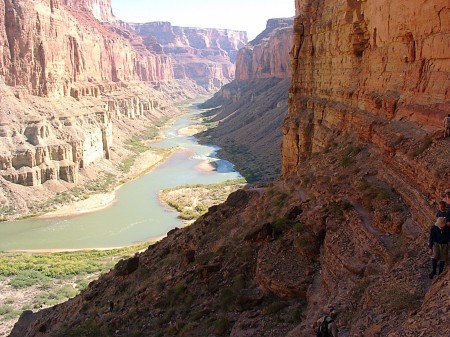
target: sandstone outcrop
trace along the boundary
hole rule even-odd
[[[437,168],[441,172],[447,172],[443,166],[435,167],[432,163],[427,164],[426,151],[422,159],[413,149],[425,149],[439,133],[443,118],[450,110],[448,78],[449,74],[448,21],[441,18],[449,11],[445,1],[436,1],[429,8],[418,1],[406,8],[402,2],[389,5],[364,1],[348,1],[344,3],[329,1],[319,4],[312,1],[306,1],[298,4],[294,30],[295,34],[292,61],[293,78],[290,93],[290,111],[283,127],[283,173],[287,175],[294,174],[302,166],[301,159],[324,149],[338,133],[348,132],[357,134],[360,140],[371,144],[385,155],[387,166],[414,185],[425,195],[430,194],[436,198],[448,186],[450,177],[446,173],[445,177],[425,173]],[[445,147],[445,142],[435,142],[434,146]]]
[[[100,22],[90,9],[100,8],[99,13],[110,12],[111,8],[105,7],[108,1],[81,1],[73,5],[71,1],[62,2],[57,8],[51,7],[49,3],[27,1],[19,2],[1,1],[0,6],[1,13],[5,13],[4,21],[0,26],[0,36],[5,43],[4,47],[0,50],[0,73],[7,85],[15,87],[18,91],[24,87],[29,94],[56,98],[74,95],[81,90],[99,92],[95,87],[109,82],[132,81],[164,81],[173,79],[172,61],[167,55],[150,53],[142,44],[140,49],[131,44],[130,33],[122,30],[108,22]]]
[[[168,22],[150,22],[141,24],[133,23],[128,24],[136,33],[144,37],[144,43],[150,48],[154,48],[155,42],[161,46],[164,53],[172,56],[174,64],[174,77],[177,79],[191,79],[200,86],[210,91],[215,91],[221,88],[225,84],[234,79],[236,55],[239,49],[247,43],[247,37],[245,32],[223,29],[210,29],[173,26]]]
[[[281,164],[279,150],[281,143],[281,126],[287,110],[287,97],[290,75],[289,52],[292,46],[293,19],[269,19],[266,29],[247,45],[239,50],[236,62],[236,79],[231,83],[225,86],[211,99],[204,103],[201,107],[210,109],[220,107],[205,114],[209,115],[216,114],[212,121],[219,122],[217,126],[206,131],[199,135],[206,142],[213,142],[221,147],[219,155],[235,164],[238,171],[246,177],[249,182],[261,181],[267,182],[279,177]]]

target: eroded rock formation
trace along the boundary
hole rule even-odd
[[[113,15],[110,0],[94,0],[76,1],[66,0],[18,1],[2,0],[0,4],[0,39],[3,43],[0,50],[0,176],[10,183],[28,186],[38,186],[48,181],[64,181],[72,184],[77,183],[79,171],[102,159],[119,158],[111,153],[111,148],[117,150],[125,138],[117,129],[117,121],[126,120],[131,126],[136,119],[146,119],[139,127],[131,128],[131,133],[141,131],[145,124],[176,113],[176,108],[170,102],[193,95],[195,88],[191,85],[187,90],[174,81],[172,60],[170,56],[147,48],[140,37],[121,27]],[[16,188],[5,183],[5,190],[0,191],[11,204],[20,204],[15,198]]]
[[[236,55],[239,49],[247,43],[247,37],[245,32],[222,29],[208,29],[173,26],[168,22],[150,22],[142,24],[129,24],[138,34],[144,37],[144,43],[151,48],[157,43],[162,46],[162,50],[164,53],[172,56],[174,60],[174,77],[177,79],[189,79],[193,80],[200,86],[210,91],[215,91],[221,88],[225,84],[234,79]]]

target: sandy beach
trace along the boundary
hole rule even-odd
[[[186,135],[191,136],[203,131],[207,130],[207,128],[205,125],[199,124],[194,124],[196,125],[191,125],[186,127],[179,130],[178,129],[178,134],[182,135]]]
[[[212,163],[211,161],[205,160],[196,166],[197,169],[201,171],[208,172],[215,171],[216,169]]]
[[[117,189],[121,187],[121,185],[115,188],[115,190],[110,193],[104,193],[91,195],[89,198],[65,205],[54,211],[38,216],[38,218],[51,218],[71,216],[75,216],[87,213],[98,211],[114,204]],[[150,150],[140,154],[128,173],[124,178],[128,181],[135,179],[149,172],[165,161],[172,152],[170,152],[163,154],[159,151],[151,149]],[[211,161],[206,160],[195,166],[199,171],[210,172],[216,169]]]
[[[113,205],[116,195],[115,191],[122,186],[118,185],[111,193],[104,193],[91,195],[86,199],[62,206],[57,210],[38,216],[38,218],[52,218],[70,216],[74,216],[97,211]],[[128,173],[124,177],[125,180],[129,181],[137,178],[153,169],[163,162],[168,157],[169,151],[167,154],[163,154],[159,151],[158,151],[152,149],[140,154]]]

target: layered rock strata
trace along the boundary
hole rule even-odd
[[[227,83],[234,79],[236,55],[239,49],[247,43],[247,36],[245,32],[222,29],[208,29],[173,26],[168,22],[151,22],[142,24],[130,23],[129,26],[138,34],[144,37],[144,43],[150,48],[154,48],[155,42],[161,46],[164,53],[172,56],[174,61],[174,77],[177,79],[191,79],[200,86],[210,91],[215,91]]]
[[[190,96],[197,90],[190,84],[186,90],[181,82],[174,83],[172,57],[146,47],[140,37],[121,27],[113,15],[110,0],[95,0],[77,1],[65,0],[19,1],[2,0],[0,4],[0,39],[4,42],[0,50],[0,178],[6,180],[1,193],[13,204],[18,190],[12,185],[39,186],[49,181],[61,181],[73,186],[79,181],[79,172],[101,159],[112,159],[111,148],[120,148],[125,136],[118,136],[117,121],[128,121],[132,125],[134,120],[142,119],[150,123],[164,116],[172,116],[177,110],[168,102]],[[141,128],[133,128],[129,132],[138,132]]]
[[[239,51],[236,62],[236,80],[251,80],[257,78],[268,78],[272,77],[285,78],[290,78],[291,74],[290,63],[290,57],[286,50],[290,51],[292,47],[293,23],[294,18],[280,18],[278,19],[271,19],[267,21],[266,29]]]
[[[1,1],[0,11],[5,14],[4,21],[0,28],[0,35],[5,44],[0,51],[0,73],[7,85],[17,88],[18,96],[23,89],[33,95],[57,98],[78,95],[80,91],[92,91],[92,95],[98,94],[96,87],[109,82],[131,81],[135,80],[146,81],[162,81],[174,79],[171,60],[167,55],[150,53],[143,45],[141,49],[131,44],[132,38],[129,32],[122,30],[108,22],[100,22],[88,9],[92,7],[90,2],[77,2],[73,7],[70,1],[62,3],[56,8],[44,1],[33,2],[29,1],[19,2]]]
[[[46,1],[0,2],[0,12],[3,19],[0,28],[0,35],[5,43],[0,52],[0,71],[2,90],[2,124],[0,164],[1,176],[14,183],[29,186],[35,186],[52,179],[76,182],[78,170],[101,158],[109,158],[109,148],[113,143],[112,127],[113,121],[121,117],[136,118],[157,109],[158,93],[147,90],[151,98],[114,98],[114,92],[124,91],[130,81],[168,81],[173,79],[172,61],[167,55],[151,53],[129,33],[115,26],[110,1],[97,1]],[[86,103],[86,99],[92,101],[90,110],[77,103],[70,103],[72,99]],[[35,104],[33,96],[46,97],[47,101],[40,100],[41,106]],[[68,101],[59,106],[55,99]],[[73,111],[74,107],[83,109],[82,113]],[[50,116],[45,109],[53,109]]]
[[[401,2],[390,4],[355,1],[340,2],[327,1],[320,3],[306,1],[297,4],[298,15],[294,24],[295,41],[292,53],[293,78],[290,93],[290,110],[283,128],[284,137],[282,154],[284,175],[294,174],[302,165],[302,159],[326,148],[337,134],[347,132],[357,134],[360,140],[371,144],[387,157],[386,164],[425,195],[430,194],[436,197],[448,186],[450,177],[424,174],[433,170],[433,165],[424,158],[419,161],[413,150],[432,144],[430,140],[440,134],[443,118],[450,111],[449,92],[449,75],[448,20],[443,19],[448,13],[446,1],[437,1],[430,6],[417,2],[408,7]],[[439,141],[435,146],[445,146]]]

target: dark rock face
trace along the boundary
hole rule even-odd
[[[221,147],[219,151],[220,157],[229,160],[235,164],[237,170],[251,182],[267,182],[277,178],[281,172],[281,159],[279,154],[281,143],[281,128],[287,109],[287,93],[289,86],[289,80],[272,77],[265,79],[257,79],[250,81],[235,81],[225,86],[211,99],[200,107],[207,108],[221,106],[220,109],[212,110],[205,114],[215,114],[212,122],[218,122],[217,126],[197,135],[202,141],[215,143]]]
[[[215,91],[225,84],[234,79],[235,65],[236,55],[239,49],[247,43],[247,37],[245,32],[221,29],[212,29],[192,28],[173,26],[168,22],[149,22],[151,23],[137,24],[132,23],[128,24],[136,33],[144,37],[144,43],[148,46],[153,44],[153,40],[160,44],[164,53],[172,56],[174,61],[174,75],[176,79],[191,79],[200,86],[210,91]],[[149,36],[152,40],[146,40]]]
[[[115,267],[116,275],[121,276],[125,276],[130,274],[137,270],[139,266],[139,257],[135,257],[128,259],[119,261]]]

